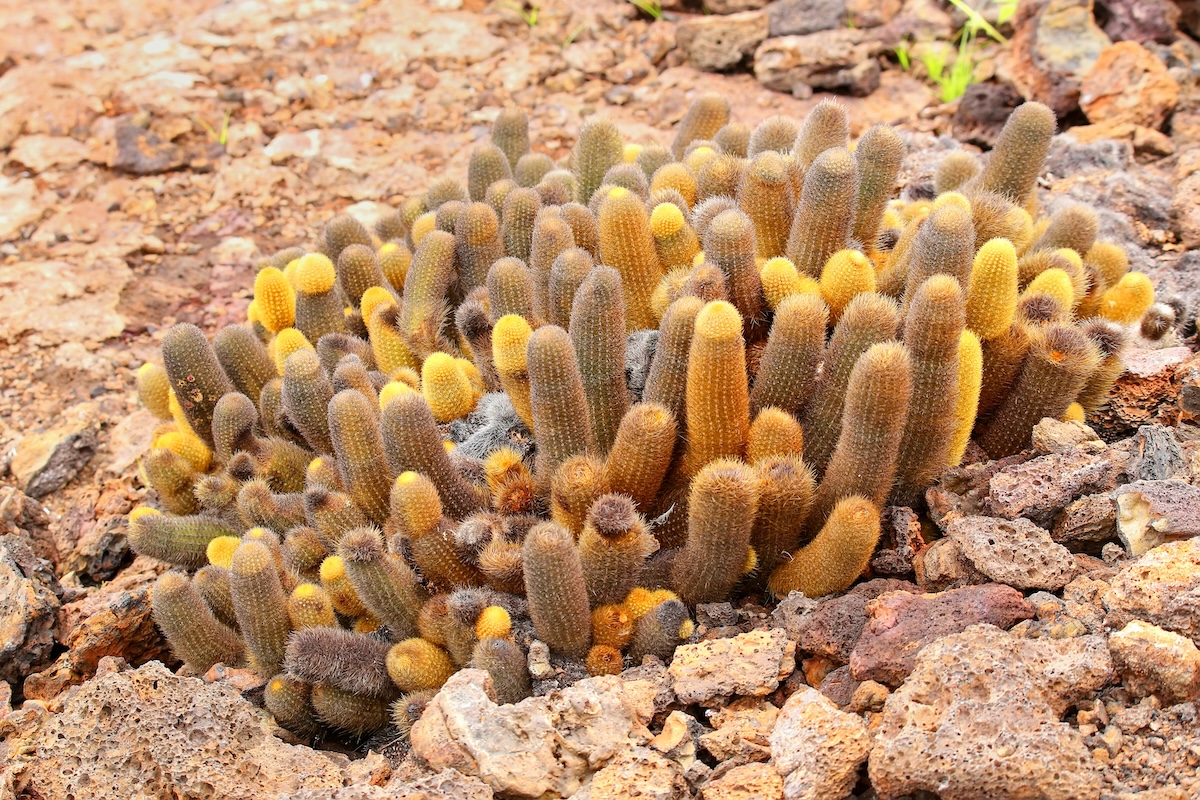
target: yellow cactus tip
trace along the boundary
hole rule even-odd
[[[406,486],[414,483],[420,478],[417,472],[409,470],[402,473],[396,478],[396,486]]]
[[[1082,267],[1082,258],[1074,249],[1063,247],[1055,250],[1054,253],[1068,261],[1074,267],[1078,269]]]
[[[278,692],[282,691],[285,687],[283,680],[278,678],[273,678],[270,682],[268,689],[272,692]]]
[[[393,303],[394,299],[391,293],[386,289],[380,286],[373,286],[366,289],[363,294],[360,303],[360,309],[361,315],[364,321],[370,320],[373,313],[377,307],[385,303]]]
[[[630,193],[627,188],[621,187],[613,187],[608,192],[607,199],[611,200],[615,200],[623,198]]]
[[[330,583],[345,577],[345,567],[343,559],[339,556],[330,556],[323,560],[319,569],[319,577],[323,583]]]
[[[318,253],[309,253],[299,259],[294,273],[297,289],[303,294],[324,294],[332,289],[336,281],[336,270],[331,260],[325,255]]]
[[[436,226],[436,212],[431,211],[423,214],[416,218],[413,223],[411,229],[411,234],[414,245],[419,245],[426,235],[434,230]]]
[[[245,540],[254,541],[260,541],[273,534],[265,528],[259,527],[255,527],[246,531],[244,535]]]
[[[747,551],[746,561],[743,567],[743,574],[746,575],[752,574],[757,569],[758,563],[758,557],[754,547],[749,547]]]
[[[156,369],[157,365],[147,362],[138,367],[136,373],[137,377],[141,377]]]
[[[447,454],[451,453],[455,450],[456,446],[454,442],[447,440],[443,440],[443,447]]]
[[[307,600],[317,596],[320,588],[311,583],[301,583],[295,587],[292,593],[293,597],[298,600]]]
[[[970,202],[967,197],[956,191],[944,192],[935,199],[932,205],[932,210],[937,210],[948,205],[954,205],[968,212],[972,211]]]
[[[141,506],[132,510],[129,515],[129,521],[132,522],[144,517],[154,515],[159,515],[162,513],[156,509],[146,506]]]
[[[643,146],[639,144],[631,143],[624,144],[623,153],[623,161],[626,163],[634,163],[643,150]]]
[[[399,249],[399,245],[394,242],[386,242],[379,248],[378,255],[385,256]]]
[[[206,549],[206,555],[210,563],[216,566],[227,568],[231,565],[233,554],[242,541],[236,536],[219,536],[209,542]]]
[[[477,620],[475,627],[477,637],[481,639],[488,638],[507,638],[511,632],[512,623],[509,613],[502,607],[493,605],[484,609]]]
[[[656,205],[650,217],[652,233],[655,237],[661,239],[676,235],[684,226],[684,217],[682,211],[673,203],[667,202]]]
[[[679,639],[686,639],[691,637],[695,630],[695,623],[690,619],[686,619],[681,625],[679,631]]]
[[[379,397],[379,406],[381,410],[387,407],[390,402],[404,395],[414,393],[414,389],[406,383],[396,380],[391,380],[380,390]]]
[[[707,303],[697,316],[695,324],[696,334],[711,339],[721,340],[725,339],[740,338],[742,334],[742,318],[735,306],[728,302],[719,300]]]
[[[1063,416],[1063,421],[1068,422],[1085,422],[1085,413],[1081,404],[1077,402],[1073,402],[1067,409]]]

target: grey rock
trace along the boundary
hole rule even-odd
[[[756,10],[723,16],[703,17],[685,20],[676,27],[676,42],[688,60],[699,69],[710,71],[724,71],[736,67],[753,54],[761,42],[767,38],[769,31],[767,11]]]
[[[972,516],[957,520],[949,526],[947,535],[957,542],[963,554],[975,568],[994,581],[1023,590],[1037,589],[1054,590],[1062,588],[1076,575],[1075,561],[1067,549],[1053,540],[1047,531],[1022,518],[1007,520],[990,517]]]
[[[846,14],[846,5],[844,0],[775,0],[766,7],[770,18],[770,37],[808,34],[842,27]]]
[[[1117,507],[1117,528],[1120,537],[1130,554],[1138,556],[1165,542],[1200,535],[1200,488],[1181,480],[1139,481],[1122,486],[1113,494]]]
[[[1023,100],[1015,88],[1007,84],[991,82],[981,82],[969,85],[959,102],[952,121],[954,137],[960,141],[986,148],[994,147],[1000,132],[1011,113]]]
[[[1128,458],[1126,454],[1113,448],[1107,448],[1095,453],[1080,449],[1064,453],[1051,453],[1024,463],[1008,466],[993,474],[988,483],[988,495],[984,503],[984,513],[1008,519],[1023,517],[1041,526],[1048,527],[1059,510],[1072,501],[1085,495],[1115,489],[1124,474]]]
[[[54,639],[53,634],[62,593],[51,564],[35,554],[28,538],[19,532],[0,535],[0,678],[15,687],[21,686],[25,677],[50,663],[53,657]]]
[[[857,29],[839,28],[805,35],[783,36],[768,39],[760,45],[754,56],[755,77],[766,87],[795,94],[798,87],[819,90],[844,92],[857,96],[866,96],[879,87],[880,69],[876,56],[884,50],[880,41]]]
[[[1116,505],[1111,496],[1106,493],[1085,496],[1068,504],[1056,518],[1050,534],[1053,540],[1069,548],[1098,554],[1100,546],[1116,537]]]
[[[1140,427],[1137,433],[1129,442],[1133,453],[1127,470],[1131,480],[1148,481],[1160,481],[1188,476],[1188,467],[1182,449],[1173,429],[1157,423]]]
[[[178,169],[184,166],[186,159],[184,153],[180,147],[169,142],[165,142],[153,132],[133,125],[123,124],[116,129],[117,153],[111,165],[115,171],[136,175],[153,175]]]

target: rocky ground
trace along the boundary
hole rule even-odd
[[[0,10],[0,654],[0,798],[137,797],[353,798],[626,797],[633,784],[648,798],[1028,797],[1179,798],[1200,796],[1200,537],[1200,372],[1192,326],[1200,296],[1200,132],[1200,7],[1158,0],[1022,2],[1008,46],[981,50],[980,82],[960,101],[944,105],[918,68],[901,70],[891,53],[898,41],[947,40],[962,22],[937,1],[736,0],[654,21],[626,2],[550,3],[536,7],[454,0],[372,2],[251,0],[118,3],[53,0]],[[444,174],[464,176],[468,151],[505,103],[529,109],[534,149],[565,156],[584,117],[604,111],[633,139],[665,142],[693,94],[721,90],[750,126],[776,112],[801,117],[830,90],[839,92],[858,133],[879,120],[901,125],[912,145],[904,180],[924,182],[954,135],[985,148],[1021,94],[1051,103],[1070,126],[1054,145],[1042,184],[1058,199],[1095,205],[1105,238],[1117,240],[1183,309],[1174,332],[1134,350],[1113,402],[1085,427],[1045,423],[1031,453],[951,470],[929,494],[930,525],[905,508],[887,511],[887,546],[874,560],[871,580],[836,598],[700,608],[696,638],[667,666],[655,663],[505,707],[493,705],[483,672],[459,672],[412,731],[413,755],[396,746],[366,757],[285,742],[256,705],[246,674],[179,675],[149,615],[148,588],[163,566],[128,551],[125,515],[145,494],[136,470],[154,423],[136,404],[131,371],[155,355],[162,330],[180,320],[212,330],[245,315],[255,259],[290,245],[311,245],[324,219],[344,209],[368,221]]]

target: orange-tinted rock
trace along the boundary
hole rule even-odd
[[[1082,80],[1081,86],[1080,105],[1091,122],[1124,122],[1156,129],[1161,127],[1168,115],[1174,110],[1179,98],[1179,86],[1168,73],[1165,65],[1155,54],[1136,42],[1122,41],[1105,48]]]

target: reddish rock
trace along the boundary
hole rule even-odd
[[[1006,629],[1020,621],[1034,617],[1034,607],[1016,590],[998,583],[961,588],[937,594],[918,595],[901,592],[885,594],[867,604],[869,619],[850,657],[851,673],[857,681],[873,680],[893,687],[899,685],[911,671],[921,648],[938,638],[962,631],[974,624],[987,623]]]
[[[1082,80],[1080,104],[1091,122],[1123,122],[1158,129],[1174,109],[1179,99],[1179,87],[1159,58],[1140,44],[1130,41],[1122,41],[1105,48]]]
[[[82,598],[65,604],[58,610],[56,638],[68,648],[48,670],[29,676],[24,683],[25,696],[48,701],[69,686],[79,684],[95,675],[99,660],[107,656],[118,657],[136,667],[154,659],[172,663],[170,649],[151,618],[150,587],[164,566],[143,558],[115,580],[91,591]]]
[[[1191,365],[1200,363],[1200,356],[1195,356],[1188,347],[1173,347],[1159,350],[1132,349],[1126,352],[1125,359],[1125,370],[1114,386],[1105,405],[1096,411],[1091,420],[1093,425],[1110,441],[1128,436],[1141,426],[1156,422],[1169,426],[1177,423],[1179,416],[1180,377]],[[1200,200],[1200,173],[1197,173],[1197,200]],[[1200,245],[1200,226],[1197,241]]]
[[[881,579],[876,579],[857,585],[845,594],[822,601],[813,613],[804,619],[797,632],[797,649],[807,653],[826,656],[839,663],[846,664],[867,620],[867,606],[870,601],[888,592],[919,592],[919,587],[906,581]]]
[[[1151,43],[1170,44],[1178,38],[1177,26],[1181,16],[1180,4],[1169,0],[1102,0],[1107,19],[1103,24],[1104,32],[1115,41],[1131,41],[1146,45]]]

